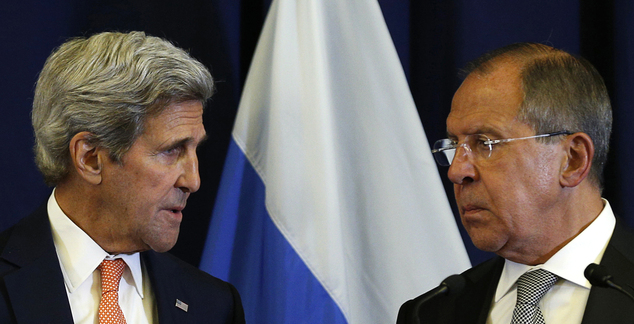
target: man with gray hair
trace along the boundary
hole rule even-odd
[[[139,32],[125,33],[101,33],[88,38],[72,39],[55,50],[47,60],[37,82],[32,113],[35,141],[36,162],[46,182],[55,188],[47,202],[31,215],[0,235],[0,323],[181,323],[244,323],[244,315],[239,294],[233,286],[209,275],[163,252],[170,250],[177,240],[183,209],[190,194],[198,190],[200,183],[196,150],[206,137],[203,121],[203,106],[213,91],[213,80],[207,69],[181,49],[162,39]]]
[[[428,294],[407,302],[400,308],[398,323],[593,323],[631,323],[634,319],[634,301],[618,291],[593,285],[605,282],[587,280],[583,273],[590,264],[600,264],[599,268],[590,266],[588,276],[604,271],[631,293],[634,286],[634,236],[617,222],[608,201],[602,198],[602,174],[607,157],[612,115],[609,99],[603,80],[593,66],[585,60],[548,46],[530,43],[521,43],[507,46],[486,54],[469,65],[467,77],[455,94],[447,121],[448,138],[436,142],[432,151],[438,163],[449,167],[448,176],[452,182],[461,220],[475,246],[498,256],[466,271],[459,277],[448,280],[450,294],[424,301]]]

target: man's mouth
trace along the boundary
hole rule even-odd
[[[460,209],[462,209],[462,214],[465,215],[472,215],[484,210],[484,208],[474,205],[466,205]]]

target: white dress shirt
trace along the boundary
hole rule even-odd
[[[153,294],[149,282],[146,269],[142,266],[139,253],[114,255],[110,255],[105,251],[88,235],[64,214],[55,198],[55,189],[48,200],[47,209],[52,228],[54,243],[61,268],[74,322],[96,324],[98,323],[98,308],[101,296],[101,277],[100,272],[97,268],[105,258],[113,259],[122,258],[127,264],[121,279],[119,290],[119,303],[127,322],[143,324],[155,323],[157,318]]]
[[[589,296],[591,285],[583,274],[586,267],[591,263],[599,264],[615,227],[616,221],[612,210],[608,202],[604,199],[604,209],[594,221],[582,232],[554,255],[544,264],[533,266],[521,264],[506,260],[499,282],[487,322],[510,324],[517,297],[517,288],[516,281],[522,274],[531,269],[543,268],[557,275],[561,278],[546,294],[539,303],[540,308],[544,317],[545,323],[581,323],[587,301]]]

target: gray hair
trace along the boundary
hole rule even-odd
[[[142,32],[119,33],[115,32],[106,32],[83,38],[72,39],[58,47],[47,59],[36,85],[32,114],[32,123],[34,130],[36,163],[48,185],[54,185],[65,178],[71,165],[69,146],[72,136],[84,131],[91,133],[91,142],[108,150],[111,160],[119,162],[145,128],[144,124],[148,117],[159,115],[169,104],[192,100],[198,100],[204,105],[214,92],[213,80],[207,68],[183,50],[158,37],[147,36]]]
[[[520,77],[524,94],[524,99],[518,113],[518,120],[529,125],[539,134],[561,131],[580,132],[588,134],[593,142],[595,149],[589,180],[601,189],[603,184],[603,172],[607,158],[612,124],[612,111],[609,97],[603,79],[591,63],[584,59],[545,45],[532,43],[516,43],[490,52],[470,63],[466,69],[467,74],[473,72],[485,74],[493,70],[500,61],[507,60],[520,66]]]

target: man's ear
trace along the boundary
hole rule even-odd
[[[560,179],[561,185],[565,187],[574,187],[578,185],[586,178],[590,171],[594,154],[594,145],[592,140],[589,135],[579,132],[567,136],[566,140],[563,144],[566,152],[566,158],[562,164]]]
[[[72,138],[69,145],[71,159],[74,167],[79,176],[88,182],[95,185],[100,184],[102,180],[103,158],[102,150],[96,146],[92,140],[93,138],[93,134],[89,132],[81,132],[76,134]]]

